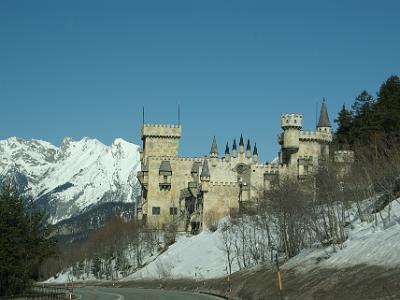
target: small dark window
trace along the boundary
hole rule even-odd
[[[170,215],[177,215],[178,210],[177,207],[170,207]]]
[[[152,207],[152,215],[160,215],[160,207]]]

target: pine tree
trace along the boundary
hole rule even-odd
[[[91,270],[93,275],[98,279],[102,279],[102,275],[101,268],[102,263],[100,258],[101,257],[97,256],[92,260],[92,266]]]
[[[40,264],[48,257],[54,254],[56,250],[55,240],[49,238],[50,228],[46,222],[44,217],[44,213],[35,207],[35,205],[31,202],[26,206],[22,197],[18,194],[17,189],[8,184],[4,184],[0,191],[0,292],[0,296],[16,294],[20,293],[30,285],[32,281],[38,279],[38,273]]]
[[[346,109],[345,105],[343,105],[341,110],[338,115],[338,118],[334,120],[338,125],[334,138],[334,143],[338,145],[340,149],[348,145],[352,144],[352,137],[350,136],[350,132],[352,127],[353,117],[351,112],[350,111]]]
[[[353,117],[352,128],[350,132],[350,138],[354,144],[363,145],[367,145],[370,140],[372,132],[376,131],[374,124],[374,114],[373,110],[375,101],[373,97],[366,91],[364,90],[355,98],[355,102],[352,106],[352,111]]]
[[[385,134],[387,138],[399,138],[400,132],[400,78],[397,76],[390,76],[381,86],[379,91],[378,96],[376,107],[376,113],[378,120],[377,122],[379,126]]]

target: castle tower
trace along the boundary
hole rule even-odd
[[[258,151],[256,143],[254,144],[253,153],[253,162],[257,163],[258,161]]]
[[[214,135],[213,140],[210,152],[210,158],[217,158],[218,156],[218,149],[215,136]]]
[[[246,158],[249,159],[251,158],[251,150],[250,141],[248,138],[247,142],[246,151]]]
[[[208,186],[210,179],[210,173],[208,165],[208,162],[206,158],[203,163],[202,170],[201,175],[200,173],[200,178],[202,185],[202,190],[203,192],[207,192],[208,190]]]
[[[332,140],[332,137],[331,126],[327,110],[325,97],[323,99],[319,119],[317,126],[317,132],[321,134],[322,135],[321,144],[321,159],[328,159],[329,155],[329,144]]]
[[[230,154],[229,145],[227,141],[225,151],[225,161],[229,161],[230,159]]]
[[[236,139],[233,140],[232,153],[232,157],[235,158],[237,157],[237,150]]]
[[[282,163],[286,164],[290,164],[290,160],[291,156],[299,150],[300,144],[300,132],[302,128],[302,114],[281,114],[281,127],[284,131],[280,142],[282,146]]]
[[[142,140],[143,144],[142,149],[143,152],[142,157],[145,162],[148,157],[178,157],[179,146],[179,142],[181,135],[181,125],[149,124],[144,124],[142,128],[141,135]]]
[[[217,144],[215,136],[213,138],[212,147],[211,145],[210,155],[212,166],[215,166],[218,158],[218,151]]]
[[[326,101],[324,97],[323,99],[319,119],[317,126],[317,131],[331,134],[331,126],[327,110],[326,105]]]
[[[244,143],[242,134],[241,133],[239,144],[239,154],[243,154],[244,152]]]

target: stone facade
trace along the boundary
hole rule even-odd
[[[143,124],[142,135],[143,146],[141,150],[142,169],[138,174],[138,178],[142,186],[142,193],[138,209],[138,215],[148,227],[162,227],[173,224],[180,230],[193,231],[199,230],[204,226],[208,226],[224,216],[236,214],[240,209],[245,209],[258,199],[260,193],[268,189],[283,176],[292,176],[301,179],[315,172],[321,160],[329,159],[329,145],[332,141],[331,127],[324,99],[321,110],[319,122],[315,131],[302,131],[302,114],[281,114],[281,125],[283,132],[278,136],[278,141],[281,146],[278,159],[270,163],[259,163],[257,145],[251,146],[249,141],[245,144],[242,135],[239,140],[239,148],[234,140],[231,148],[227,142],[224,155],[219,154],[216,140],[214,136],[209,156],[202,158],[184,158],[178,156],[179,142],[181,135],[181,125]]]

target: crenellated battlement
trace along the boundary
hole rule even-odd
[[[238,187],[238,183],[236,182],[222,182],[210,181],[209,184],[210,186],[219,187]]]
[[[284,129],[292,128],[301,129],[302,127],[302,114],[298,113],[294,113],[288,114],[289,113],[285,113],[281,114],[281,127]]]
[[[300,134],[300,138],[299,136],[300,141],[307,141],[326,142],[331,142],[332,140],[332,136],[330,133],[318,131],[301,131]]]
[[[142,137],[153,137],[174,138],[180,138],[181,136],[181,127],[180,125],[168,124],[144,124],[141,131]]]

